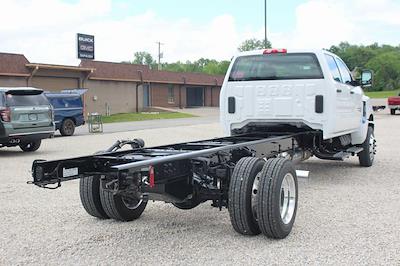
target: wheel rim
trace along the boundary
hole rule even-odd
[[[291,173],[287,173],[284,177],[281,185],[280,194],[280,212],[281,218],[284,224],[289,224],[291,221],[293,217],[295,209],[296,199],[296,188],[294,178],[292,174]]]
[[[255,178],[253,184],[251,194],[251,205],[252,209],[253,217],[256,221],[258,221],[257,210],[257,205],[258,199],[257,201],[258,196],[258,192],[260,179],[261,175],[261,171],[260,171]]]
[[[143,201],[142,199],[137,199],[129,197],[122,197],[122,201],[127,208],[132,210],[136,209],[140,206]]]
[[[67,134],[71,134],[73,131],[73,123],[71,121],[67,121],[64,126],[64,130]]]
[[[369,149],[370,157],[371,161],[374,160],[374,157],[376,153],[376,142],[373,132],[370,136],[369,143]]]

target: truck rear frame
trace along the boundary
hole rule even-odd
[[[39,187],[55,189],[61,186],[62,182],[80,178],[80,190],[83,207],[90,215],[100,218],[113,218],[126,221],[137,219],[141,214],[149,200],[161,201],[171,203],[179,209],[191,209],[207,201],[212,201],[212,206],[220,209],[228,207],[232,224],[235,230],[240,233],[253,235],[261,232],[271,238],[285,238],[290,232],[294,222],[297,206],[297,177],[293,165],[314,155],[323,159],[342,160],[363,150],[359,147],[351,147],[346,150],[331,152],[325,151],[322,142],[322,135],[320,131],[283,132],[267,133],[261,131],[242,135],[144,148],[144,141],[139,139],[123,141],[118,141],[107,150],[88,156],[53,161],[35,160],[32,166],[33,183]],[[130,149],[121,149],[128,145]]]

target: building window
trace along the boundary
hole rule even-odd
[[[173,103],[175,102],[174,93],[174,87],[171,83],[168,87],[168,103]]]

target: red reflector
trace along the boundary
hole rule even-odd
[[[287,49],[267,49],[265,50],[264,50],[263,54],[268,54],[283,53],[287,53]]]
[[[155,167],[151,166],[149,168],[149,185],[152,189],[155,185],[155,181],[154,179],[155,175],[154,172],[154,168]]]

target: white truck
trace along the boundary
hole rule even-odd
[[[361,86],[370,86],[372,79],[372,71],[366,70],[361,73],[361,80],[355,80],[345,64],[339,57],[325,50],[302,50],[268,49],[241,53],[233,59],[225,79],[220,96],[221,120],[225,133],[231,136],[259,130],[268,132],[279,131],[294,132],[312,130],[321,131],[320,150],[314,154],[324,159],[335,158],[342,159],[350,154],[358,154],[361,166],[372,166],[375,152],[374,119],[372,108],[369,97],[365,96]]]
[[[104,151],[88,156],[51,161],[37,160],[33,162],[32,169],[33,184],[45,188],[59,188],[64,181],[80,179],[80,196],[82,205],[88,214],[101,219],[111,218],[123,221],[131,221],[139,218],[145,209],[149,199],[167,202],[182,210],[192,209],[204,202],[212,201],[212,206],[219,208],[227,207],[234,230],[243,235],[256,235],[262,233],[268,237],[278,239],[285,238],[291,231],[296,217],[298,197],[297,173],[294,167],[296,163],[314,156],[322,159],[342,160],[352,155],[358,155],[361,166],[371,166],[375,156],[374,119],[368,97],[364,96],[360,85],[369,86],[373,77],[371,71],[362,71],[361,80],[354,80],[342,60],[329,52],[321,50],[290,51],[283,49],[269,49],[258,51],[242,53],[233,59],[222,88],[220,99],[221,122],[228,137],[153,147],[144,147],[144,141],[139,139],[119,141]],[[123,145],[130,145],[131,149],[120,150]]]

